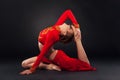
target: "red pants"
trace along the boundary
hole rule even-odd
[[[97,70],[91,66],[87,63],[78,59],[74,58],[71,58],[65,54],[66,53],[61,50],[58,50],[58,52],[55,57],[53,61],[52,62],[57,65],[60,66],[61,69],[69,71],[78,71],[85,70],[83,71],[92,70]]]

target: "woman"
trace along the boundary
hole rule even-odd
[[[31,68],[24,71],[20,73],[22,74],[29,74],[33,73],[36,69],[38,67],[48,69],[52,67],[54,71],[55,70],[61,71],[61,69],[64,70],[72,71],[89,70],[94,70],[96,69],[92,67],[91,68],[90,63],[85,52],[81,42],[81,34],[79,29],[79,25],[73,14],[71,10],[66,10],[60,17],[56,23],[56,24],[51,27],[49,27],[41,31],[39,35],[38,40],[39,47],[41,51],[39,55],[36,57],[31,58],[27,59],[26,64],[26,66],[25,65],[25,61],[22,62],[22,66],[25,67],[29,67]],[[78,55],[78,59],[68,57],[65,53],[64,51],[60,50],[55,50],[53,47],[54,44],[59,41],[65,43],[66,43],[72,40],[73,39],[73,37],[76,44]],[[69,18],[71,20],[73,25],[68,25],[65,23],[64,23],[66,19],[68,19]],[[47,63],[49,64],[46,64]]]

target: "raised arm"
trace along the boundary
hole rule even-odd
[[[64,23],[66,19],[70,19],[75,27],[75,28],[79,28],[79,25],[74,15],[71,10],[66,10],[59,18],[55,25],[60,25]]]

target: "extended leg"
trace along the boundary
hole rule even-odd
[[[82,44],[81,40],[77,41],[76,40],[77,51],[78,55],[78,59],[79,59],[83,61],[88,63],[89,65],[90,63],[87,56],[85,51],[82,45]]]
[[[74,28],[74,26],[72,26],[72,27],[74,34],[74,39],[76,44],[78,56],[78,59],[82,61],[87,62],[89,65],[90,63],[87,56],[82,44],[81,39],[81,31]]]
[[[53,60],[53,62],[61,67],[61,69],[69,71],[78,71],[82,70],[86,71],[91,70],[96,70],[94,68],[84,61],[74,58],[69,58],[71,57],[67,56],[65,52],[61,50],[58,50],[57,54]]]

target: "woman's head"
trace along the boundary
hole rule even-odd
[[[69,42],[73,39],[74,35],[73,31],[71,26],[73,25],[69,25],[65,23],[61,25],[60,28],[61,33],[60,36],[60,42],[64,43],[68,43]]]

